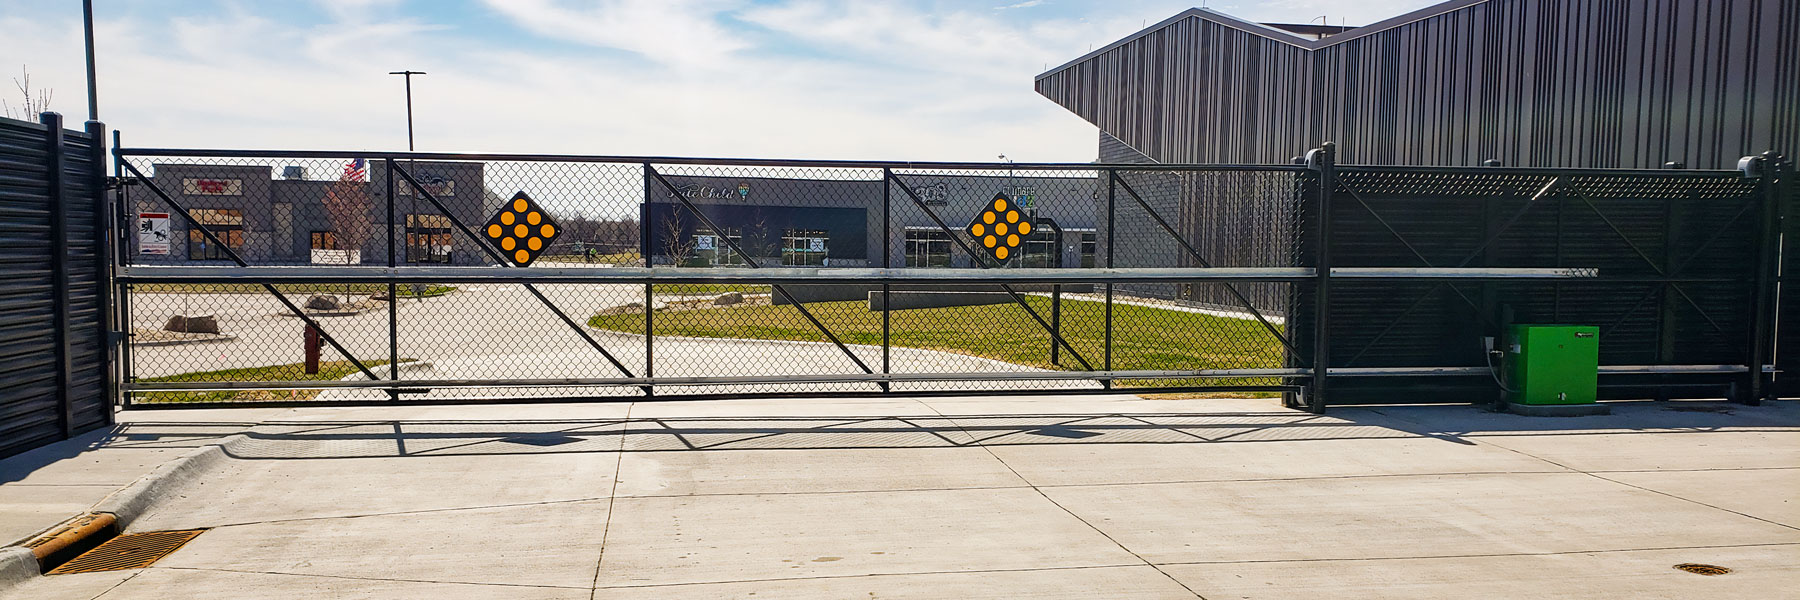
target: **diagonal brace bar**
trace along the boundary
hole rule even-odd
[[[1161,228],[1177,241],[1184,250],[1203,267],[1211,268],[1212,264],[1180,234],[1155,210],[1115,171],[1108,171],[1110,178],[1124,189],[1133,200],[1146,211]],[[1275,326],[1232,284],[1226,282],[1225,287],[1288,351],[1297,355],[1299,352],[1289,339]]]
[[[128,161],[119,161],[123,166],[162,200],[178,212],[207,239],[223,251],[227,257],[239,266],[248,266],[247,262],[205,226],[191,215],[188,209],[170,196]],[[371,381],[381,379],[328,333],[314,320],[272,285],[267,283],[260,283],[262,287],[277,298],[289,311],[319,333],[321,338],[353,364]],[[393,364],[388,366],[397,373],[399,365]]]
[[[954,242],[971,258],[973,262],[986,268],[986,264],[978,253],[952,231],[942,219],[919,197],[917,193],[892,173],[891,169],[883,168],[884,186],[889,182],[899,185],[903,192]],[[1055,343],[1063,347],[1087,370],[1093,370],[1092,365],[1070,344],[1059,333],[1058,328],[1054,327],[1040,315],[1007,283],[999,286],[1042,328],[1049,333]]]
[[[751,268],[761,268],[756,260],[746,252],[722,229],[715,224],[650,164],[643,164],[645,171],[668,189],[670,193],[703,222],[711,230],[718,233],[732,251],[745,261]],[[866,374],[871,374],[875,372],[851,350],[827,327],[781,285],[773,283],[770,287],[793,305],[804,318],[816,328]],[[650,260],[646,255],[645,260]],[[645,216],[647,222],[647,212]]]
[[[466,235],[477,242],[477,246],[501,264],[510,264],[508,260],[490,247],[488,243],[467,226],[409,173],[403,169],[391,158],[385,160],[392,172],[400,175],[418,194],[429,202],[454,225]],[[525,289],[598,352],[617,369],[627,377],[636,376],[601,344],[591,336],[587,330],[568,316],[534,285],[529,283],[523,283]],[[389,222],[389,227],[395,225]]]

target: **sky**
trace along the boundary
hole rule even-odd
[[[892,0],[95,0],[101,119],[124,134],[126,146],[334,150],[405,150],[405,88],[391,70],[425,71],[412,84],[418,150],[670,156],[962,161],[1085,162],[1096,158],[1095,127],[1035,93],[1034,76],[1198,4],[1253,21],[1367,24],[1433,4],[1436,0]],[[0,0],[0,97],[17,106],[20,97],[12,82],[26,66],[34,87],[53,89],[52,108],[77,123],[87,115],[79,1],[75,0]]]

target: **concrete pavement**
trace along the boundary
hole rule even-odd
[[[1323,417],[1281,409],[1276,399],[1146,400],[1124,395],[938,399],[798,400],[137,412],[116,433],[23,460],[0,461],[0,497],[27,486],[70,495],[59,505],[24,495],[0,512],[0,524],[39,520],[127,481],[167,456],[143,444],[192,445],[241,431],[224,460],[129,524],[128,531],[211,528],[149,569],[39,578],[10,592],[17,598],[546,598],[1775,598],[1800,586],[1800,402],[1692,413],[1690,403],[1620,405],[1612,416],[1548,419],[1486,413],[1458,406],[1338,408]],[[1681,562],[1717,563],[1736,572],[1711,578],[1670,568]]]

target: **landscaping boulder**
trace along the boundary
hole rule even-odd
[[[744,297],[742,293],[733,291],[721,294],[714,298],[712,305],[723,306],[740,304],[744,302]]]
[[[305,308],[312,310],[337,310],[341,308],[340,302],[335,296],[321,295],[315,295],[308,298],[305,304]]]
[[[168,320],[163,329],[170,332],[216,334],[220,333],[216,317],[212,315],[199,315],[195,316],[175,315]]]

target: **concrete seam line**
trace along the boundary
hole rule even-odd
[[[159,500],[193,480],[226,457],[231,448],[243,444],[248,438],[243,434],[235,434],[218,442],[189,452],[160,466],[123,488],[105,497],[92,508],[92,512],[112,514],[116,517],[119,531],[123,531],[135,520],[149,511]]]

